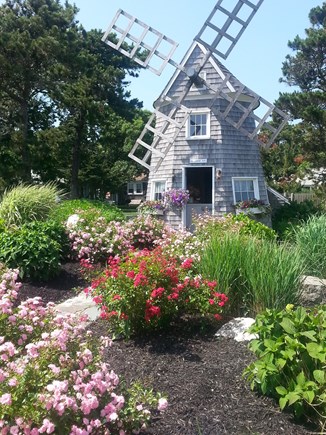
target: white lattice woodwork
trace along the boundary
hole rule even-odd
[[[172,57],[178,45],[177,43],[163,34],[124,11],[119,9],[111,23],[102,38],[103,42],[130,58],[143,67],[148,69],[157,75],[161,74],[167,64],[170,63],[174,66],[179,66],[172,61]],[[117,41],[111,40],[110,37],[113,32],[116,34]]]
[[[239,0],[232,10],[227,9],[229,0],[219,0],[198,34],[194,39],[202,44],[211,52],[221,57],[225,60],[229,55],[252,19],[264,0]],[[208,40],[209,36],[211,40]]]

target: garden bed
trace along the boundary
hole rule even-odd
[[[195,322],[185,322],[171,328],[168,332],[150,337],[145,336],[127,341],[121,340],[115,341],[112,347],[106,351],[105,358],[113,370],[128,383],[138,380],[145,386],[150,387],[167,395],[169,400],[169,407],[165,413],[154,416],[151,427],[141,432],[144,434],[167,435],[187,434],[192,435],[215,435],[224,434],[245,435],[249,434],[270,435],[282,434],[291,435],[308,434],[312,432],[309,428],[295,424],[290,414],[282,413],[274,401],[257,395],[250,390],[249,386],[242,378],[243,369],[254,359],[245,344],[228,339],[217,339],[214,335],[217,326]],[[76,294],[72,288],[85,285],[79,273],[79,265],[75,263],[68,263],[62,266],[61,275],[46,284],[23,283],[20,293],[21,300],[28,296],[42,296],[45,301],[53,301],[57,303]],[[90,327],[98,336],[106,334],[106,322],[99,320],[92,323]]]

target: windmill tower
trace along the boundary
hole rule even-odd
[[[191,215],[209,211],[213,214],[222,214],[234,211],[236,202],[256,198],[268,203],[268,197],[260,158],[259,145],[270,146],[289,119],[287,115],[244,85],[225,68],[221,61],[227,58],[264,0],[238,0],[232,10],[227,10],[228,0],[219,0],[193,41],[182,61],[178,63],[172,59],[177,44],[171,39],[122,10],[118,11],[102,39],[107,44],[159,76],[168,63],[176,69],[172,78],[154,104],[154,112],[130,153],[130,157],[149,170],[148,199],[159,199],[163,192],[172,188],[184,188],[190,191],[191,199],[182,213],[167,212],[165,219],[173,226],[191,226]],[[268,142],[259,140],[262,128],[268,132]]]

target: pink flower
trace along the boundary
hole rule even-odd
[[[0,397],[0,404],[5,405],[11,406],[10,405],[12,404],[12,400],[11,395],[12,394],[6,393],[1,396]]]
[[[50,421],[48,419],[44,419],[43,422],[42,426],[39,428],[39,432],[41,433],[45,433],[49,434],[54,432],[55,428],[54,424]]]
[[[164,411],[168,406],[168,402],[167,399],[163,398],[160,398],[158,402],[158,407],[156,408],[160,411]]]

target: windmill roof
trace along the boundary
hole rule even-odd
[[[216,71],[221,81],[224,81],[227,76],[227,78],[223,91],[229,93],[234,93],[238,91],[243,86],[239,80],[212,54],[208,59],[208,61]],[[180,65],[185,68],[189,68],[196,65],[196,61],[198,62],[200,58],[206,55],[209,51],[203,45],[196,41],[195,40],[185,55]],[[154,107],[156,107],[161,99],[165,96],[171,94],[172,89],[175,82],[180,74],[185,74],[181,70],[177,69],[174,73],[159,97],[154,103]],[[248,98],[256,96],[249,88],[245,88],[245,92],[242,93],[243,96]],[[204,64],[203,71],[205,68]]]

